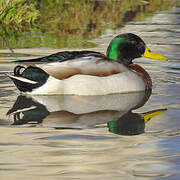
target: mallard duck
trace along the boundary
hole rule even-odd
[[[139,91],[143,91],[151,88],[152,84],[151,79],[147,72],[140,66],[132,62],[133,59],[143,57],[161,60],[166,60],[166,58],[153,52],[149,49],[141,38],[134,34],[130,33],[121,34],[112,39],[107,50],[106,56],[101,53],[93,51],[64,51],[44,57],[35,59],[16,61],[14,62],[26,65],[26,67],[19,65],[14,68],[14,75],[8,74],[8,75],[13,81],[17,88],[22,92],[30,94],[38,94],[45,95],[60,94],[83,95],[102,95],[118,93],[123,93]]]

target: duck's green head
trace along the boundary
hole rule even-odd
[[[126,65],[132,64],[132,60],[136,58],[143,57],[159,60],[166,60],[166,58],[156,53],[155,53],[149,49],[141,38],[134,34],[130,33],[125,33],[127,34],[121,34],[117,36],[111,41],[109,46],[107,50],[107,55],[110,59],[118,61]]]

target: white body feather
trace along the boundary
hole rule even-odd
[[[35,89],[31,92],[28,93],[30,94],[37,94],[48,95],[46,94],[53,95],[57,94],[82,95],[102,95],[118,93],[132,92],[141,91],[145,90],[145,86],[144,82],[141,77],[139,77],[136,73],[129,71],[125,72],[108,76],[104,77],[93,76],[89,75],[75,75],[71,77],[64,80],[60,80],[50,76],[46,83],[42,86],[36,89]]]

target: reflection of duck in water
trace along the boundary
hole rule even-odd
[[[126,116],[128,122],[133,123],[128,120],[128,114],[134,114],[130,112],[130,111],[139,107],[143,106],[148,99],[151,93],[151,90],[146,92],[141,92],[125,94],[121,94],[101,96],[36,96],[32,97],[24,96],[19,96],[16,101],[12,108],[8,111],[8,115],[12,114],[14,118],[13,125],[30,124],[41,124],[46,127],[63,128],[92,128],[98,125],[110,122],[109,127],[111,126],[112,131],[112,124],[114,124],[113,126],[115,129],[115,123],[121,122],[121,117],[126,121]],[[126,122],[122,127],[122,122],[121,124],[121,128],[127,128]],[[136,121],[132,115],[132,119],[135,123]],[[114,132],[116,131],[114,128]]]
[[[76,128],[74,127],[82,128],[91,126],[92,127],[98,124],[106,123],[110,121],[116,120],[131,109],[137,108],[143,105],[148,99],[152,91],[147,91],[145,92],[141,92],[125,94],[117,94],[102,96],[36,96],[32,97],[24,96],[19,96],[16,101],[12,108],[9,110],[7,114],[13,114],[14,118],[14,124],[38,123],[42,123],[43,126],[60,127],[67,127]]]
[[[156,110],[151,111],[144,113],[134,113],[130,111],[129,112],[125,114],[116,121],[114,121],[108,122],[108,127],[110,132],[117,134],[124,135],[136,135],[144,133],[145,128],[145,124],[152,118],[165,112],[168,109],[158,109]]]
[[[131,33],[117,35],[111,42],[107,50],[107,57],[101,53],[92,51],[66,51],[57,53],[46,57],[35,59],[20,61],[15,61],[18,63],[27,65],[27,67],[19,66],[15,67],[13,75],[9,74],[8,75],[13,81],[20,91],[31,94],[44,94],[48,95],[53,94],[97,95],[103,95],[119,93],[143,91],[146,89],[150,89],[152,85],[151,79],[147,72],[140,66],[132,63],[132,59],[143,57],[160,60],[166,60],[166,58],[153,52],[149,49],[141,38],[136,35]]]

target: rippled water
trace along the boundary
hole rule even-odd
[[[175,7],[170,11],[157,13],[153,17],[140,22],[132,22],[128,24],[123,28],[114,30],[110,29],[105,32],[104,35],[94,41],[102,46],[95,50],[105,52],[108,42],[117,34],[127,32],[131,32],[141,36],[150,48],[155,51],[168,57],[168,62],[159,62],[147,59],[139,59],[136,61],[144,67],[149,73],[153,81],[153,87],[152,92],[112,95],[98,97],[96,96],[87,97],[69,96],[54,96],[50,97],[40,96],[30,97],[22,96],[18,96],[18,92],[11,81],[3,74],[12,70],[14,65],[8,64],[1,64],[0,69],[0,110],[1,114],[0,123],[0,179],[96,179],[94,178],[104,179],[180,179],[180,82],[180,7]],[[149,112],[158,115],[149,119],[145,112]]]

